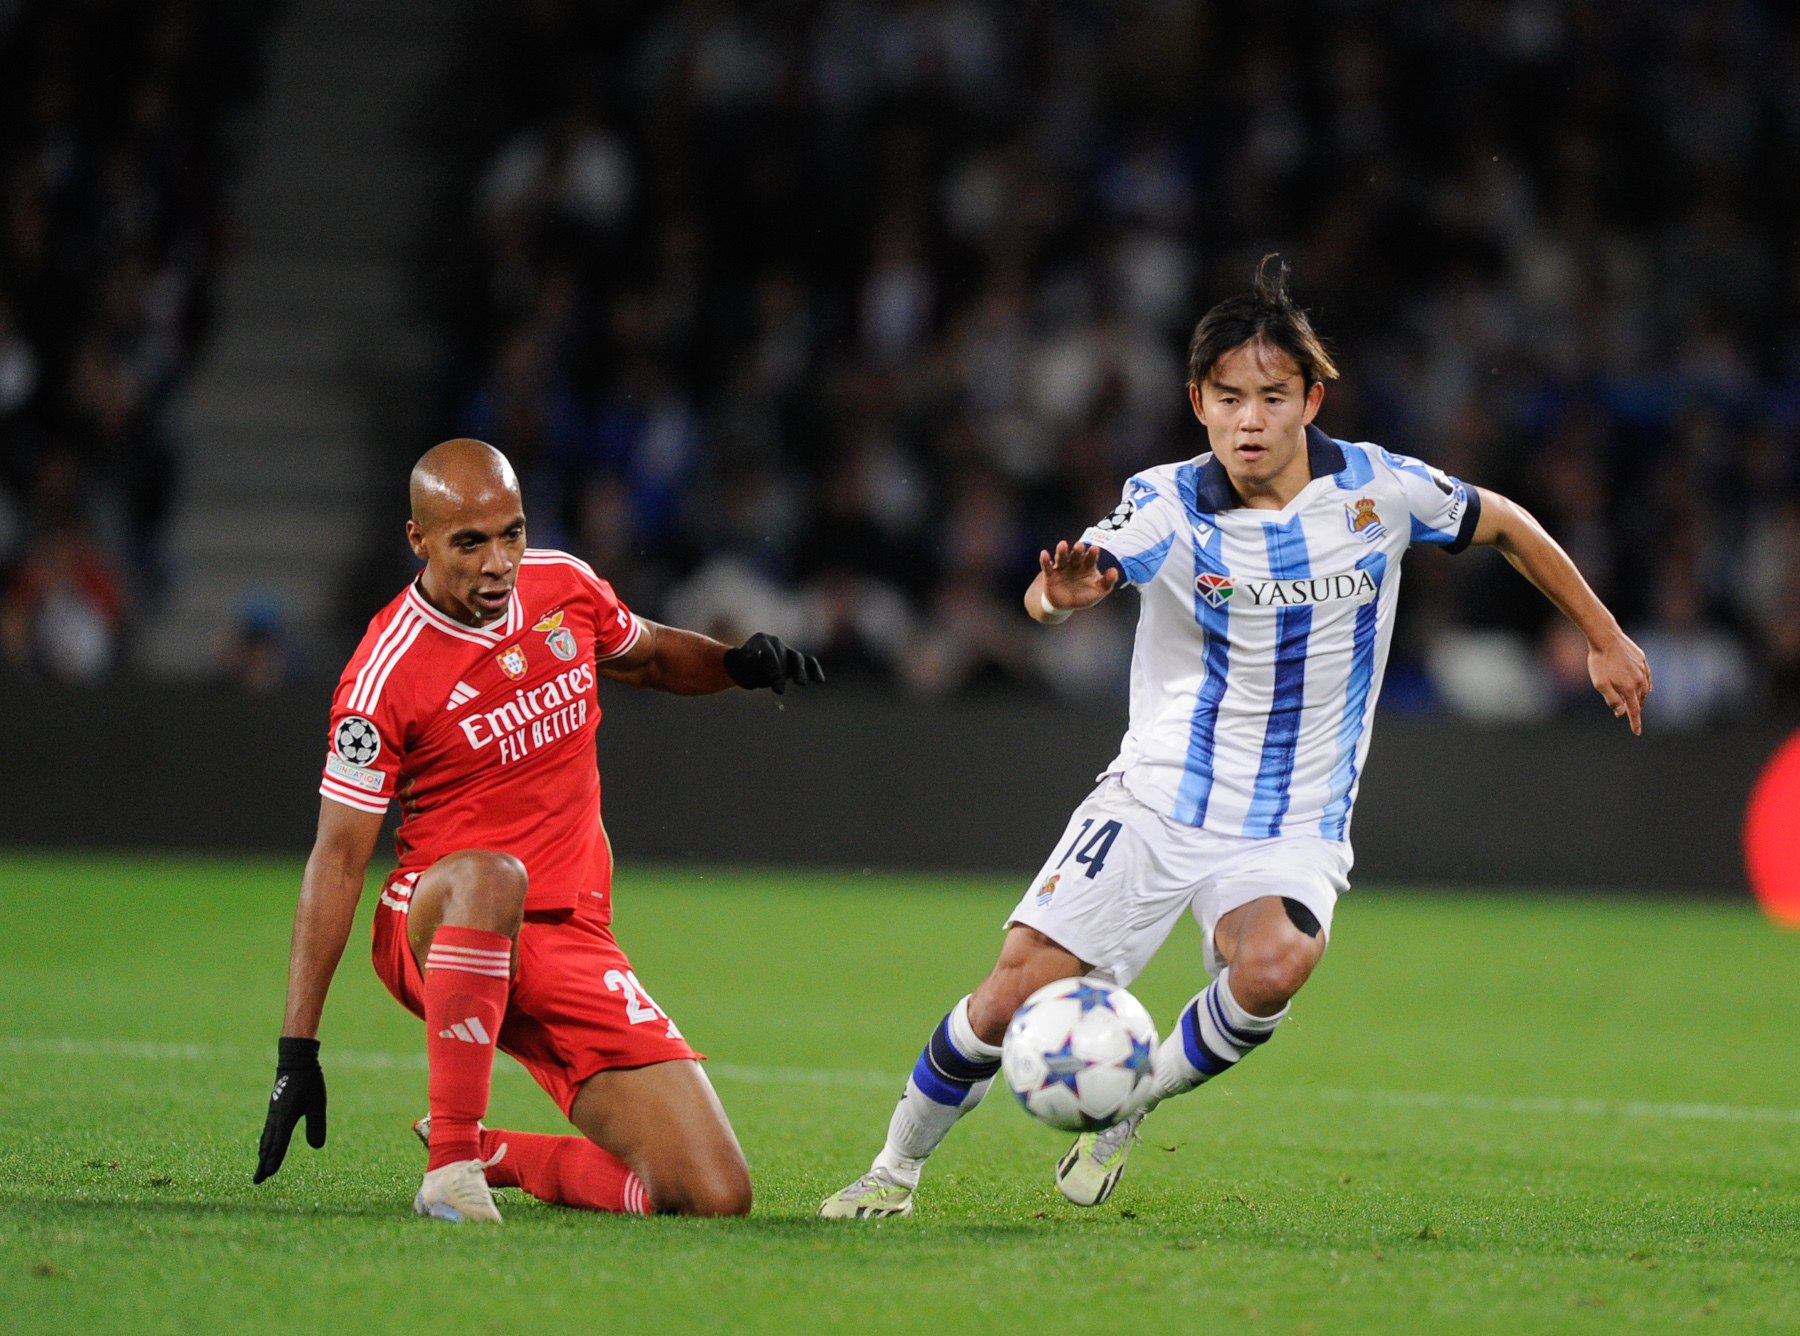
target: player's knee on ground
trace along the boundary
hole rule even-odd
[[[1231,987],[1236,1000],[1254,1015],[1273,1015],[1300,990],[1321,958],[1325,943],[1322,935],[1309,936],[1285,918],[1271,922],[1242,941],[1230,965]]]
[[[648,1184],[653,1208],[657,1214],[675,1214],[707,1217],[744,1216],[749,1214],[753,1203],[753,1191],[747,1168],[741,1161],[733,1165],[719,1166],[709,1173],[684,1175]]]
[[[516,932],[528,889],[529,878],[523,863],[513,855],[485,850],[464,850],[441,859],[428,874],[443,881],[443,916],[445,922],[465,922],[478,917],[496,916],[511,926],[494,926],[493,930]]]

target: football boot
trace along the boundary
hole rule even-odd
[[[500,1224],[502,1219],[485,1176],[487,1169],[505,1155],[506,1147],[502,1146],[499,1152],[489,1160],[475,1159],[455,1162],[427,1172],[413,1204],[414,1213],[448,1223],[481,1222]]]
[[[1141,1111],[1101,1132],[1081,1134],[1058,1163],[1056,1170],[1056,1186],[1070,1202],[1078,1206],[1089,1207],[1100,1205],[1110,1197],[1123,1173],[1145,1113]]]
[[[905,1218],[913,1212],[913,1189],[900,1183],[884,1168],[878,1167],[865,1174],[822,1202],[817,1214],[823,1219]]]

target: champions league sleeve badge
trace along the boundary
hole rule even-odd
[[[1117,533],[1127,526],[1136,513],[1136,504],[1131,500],[1122,500],[1109,515],[1094,526],[1100,532],[1111,534]]]
[[[334,734],[334,748],[338,757],[353,766],[366,767],[376,759],[380,752],[381,742],[378,730],[372,721],[364,717],[351,715],[341,720]]]

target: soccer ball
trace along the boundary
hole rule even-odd
[[[1101,1131],[1134,1113],[1151,1091],[1152,1056],[1159,1040],[1148,1011],[1124,988],[1088,978],[1068,978],[1048,985],[1031,995],[1013,1017],[1003,1040],[1002,1069],[1009,1087],[1028,1113],[1049,1126],[1067,1131]]]

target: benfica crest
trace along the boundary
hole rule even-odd
[[[559,609],[543,617],[532,630],[546,633],[546,644],[556,658],[565,662],[573,659],[579,650],[573,633],[563,625],[564,611]]]
[[[496,655],[497,662],[508,678],[515,680],[524,676],[527,671],[527,661],[522,645],[514,645]]]

